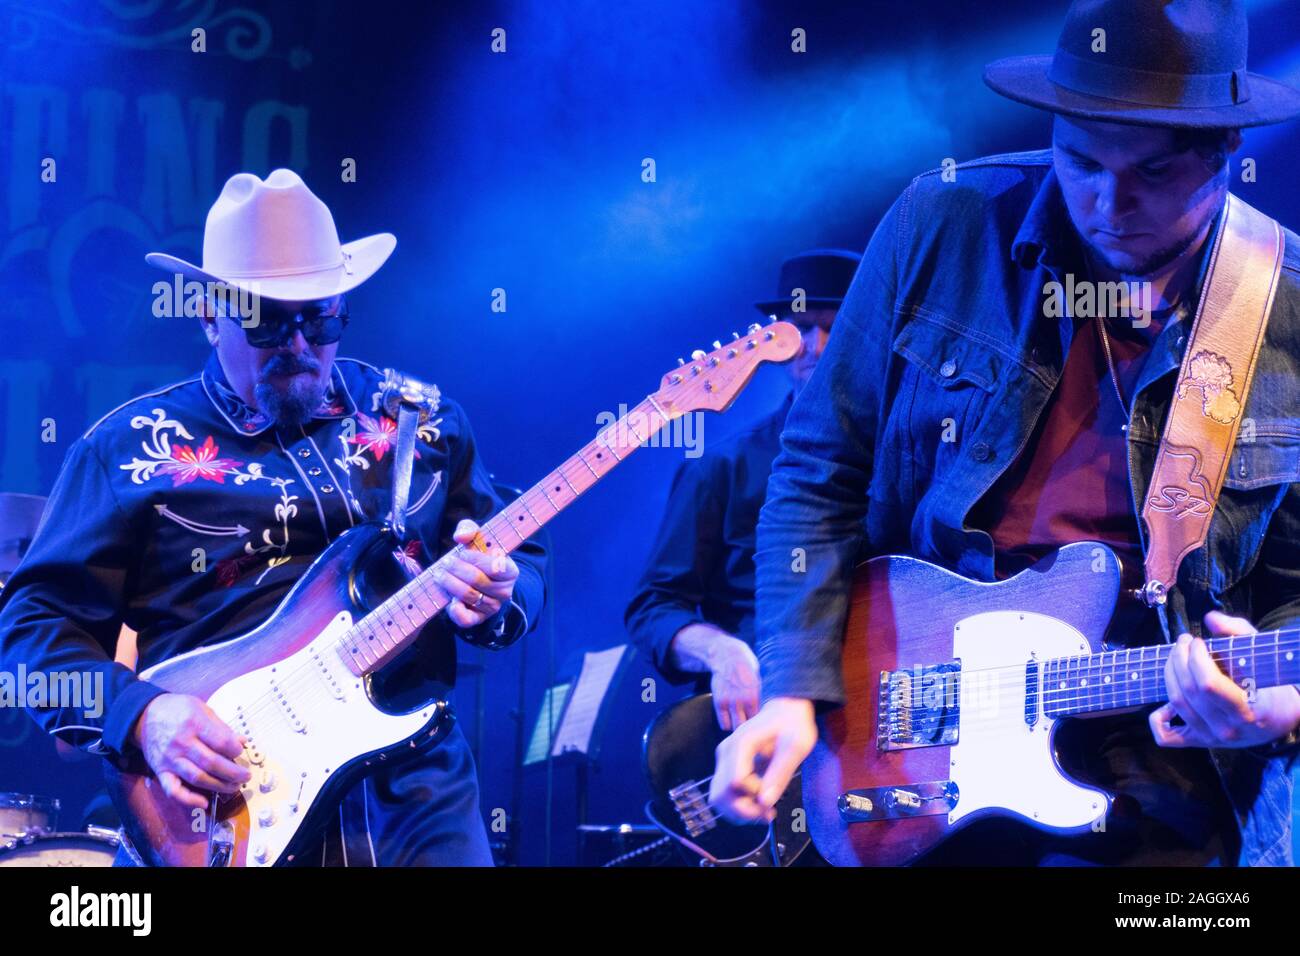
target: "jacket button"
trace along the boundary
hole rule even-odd
[[[978,462],[988,462],[993,456],[993,451],[990,445],[984,442],[976,442],[972,448],[972,457]]]
[[[309,457],[311,453],[309,449],[305,448],[301,448],[298,453],[301,458],[305,458]]]
[[[1031,358],[1034,363],[1038,365],[1045,365],[1045,350],[1040,347],[1036,346],[1031,349]]]
[[[318,467],[313,467],[308,470],[308,474],[313,477],[321,475],[321,469]]]
[[[939,370],[941,375],[946,378],[950,378],[957,372],[957,366],[954,360],[949,359],[942,364]]]
[[[325,485],[321,486],[322,493],[328,494],[332,493],[334,489],[332,485]]]

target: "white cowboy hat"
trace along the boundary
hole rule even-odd
[[[276,300],[315,300],[350,291],[375,273],[396,247],[395,235],[383,232],[341,245],[330,210],[292,170],[276,168],[264,181],[252,173],[238,173],[229,179],[208,214],[204,234],[202,267],[165,253],[151,252],[145,257],[148,264],[204,282],[219,282]]]

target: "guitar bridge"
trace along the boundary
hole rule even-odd
[[[881,671],[877,705],[878,722],[877,747],[882,752],[923,747],[956,745],[959,735],[961,662],[955,660],[936,665],[917,665],[910,670]]]

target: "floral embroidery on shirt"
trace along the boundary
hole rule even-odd
[[[210,434],[204,443],[197,451],[186,445],[173,446],[173,461],[163,465],[161,471],[172,475],[174,486],[189,483],[200,477],[223,484],[226,471],[243,463],[232,459],[217,457],[219,449]]]
[[[371,463],[363,456],[368,452],[376,462],[382,461],[387,452],[395,448],[397,437],[397,422],[384,414],[374,418],[358,411],[357,416],[360,427],[354,435],[343,434],[340,438],[343,448],[343,457],[334,460],[346,473],[352,464],[366,471]],[[438,426],[442,418],[418,424],[415,436],[431,444],[441,435]],[[414,450],[414,458],[422,457],[418,448]],[[349,448],[349,444],[356,445],[355,450]]]
[[[142,484],[160,472],[171,476],[175,487],[192,482],[199,477],[224,483],[224,475],[235,471],[243,462],[232,459],[218,457],[218,447],[211,436],[196,450],[187,445],[172,446],[168,431],[174,432],[177,437],[195,441],[194,436],[178,421],[166,418],[163,408],[154,408],[154,418],[143,415],[133,417],[129,422],[134,429],[150,428],[150,438],[140,444],[148,460],[134,457],[131,462],[119,467],[130,472],[133,483]]]
[[[386,453],[395,443],[397,425],[395,421],[382,415],[376,420],[365,414],[358,412],[357,417],[361,427],[356,434],[350,438],[351,443],[357,445],[358,454],[370,452],[377,461],[381,461]],[[418,449],[415,454],[419,457]]]
[[[152,417],[143,414],[130,419],[133,429],[150,429],[150,436],[140,443],[146,459],[137,457],[118,467],[130,472],[132,483],[141,484],[161,475],[170,476],[175,488],[201,478],[224,484],[225,475],[232,475],[234,485],[241,486],[252,481],[266,481],[280,491],[273,511],[279,533],[277,541],[271,528],[262,529],[261,545],[245,542],[243,555],[217,562],[214,569],[219,583],[231,587],[248,567],[265,559],[266,567],[255,583],[259,583],[268,571],[291,560],[288,550],[290,539],[289,520],[298,514],[297,496],[287,491],[294,479],[267,476],[259,462],[245,463],[236,459],[219,457],[219,448],[210,435],[197,449],[189,445],[173,445],[174,437],[195,442],[194,436],[177,420],[167,418],[163,408],[154,408]],[[164,504],[154,505],[159,514],[197,534],[224,536],[234,533],[244,536],[250,533],[248,528],[211,525],[185,517]]]
[[[423,569],[419,561],[421,546],[419,539],[406,542],[402,548],[396,549],[392,552],[399,564],[413,577],[419,574]]]

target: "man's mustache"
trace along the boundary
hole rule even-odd
[[[289,375],[301,373],[317,373],[320,369],[320,364],[309,356],[284,353],[273,356],[262,368],[259,379],[264,382],[272,375]]]

